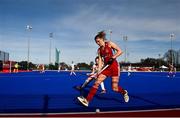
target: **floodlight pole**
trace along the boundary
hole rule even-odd
[[[27,57],[27,70],[29,70],[29,66],[30,56],[30,33],[32,30],[32,28],[29,24],[28,26],[27,24],[26,29],[28,33],[28,50],[27,54],[28,52]]]
[[[49,66],[51,63],[51,48],[52,42],[53,34],[52,31],[49,35],[50,40],[49,45]]]
[[[123,36],[123,39],[125,43],[125,57],[124,61],[126,64],[127,60],[127,44],[128,36]]]
[[[161,54],[158,54],[159,58],[159,68],[161,65]]]
[[[111,41],[112,35],[112,30],[109,30],[110,35],[109,39],[110,38],[109,40]]]
[[[173,41],[174,37],[175,39],[175,34],[171,33],[170,35],[171,45],[171,63],[173,67],[173,62],[174,64],[173,59],[173,43],[172,45]]]

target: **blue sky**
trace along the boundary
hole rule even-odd
[[[138,62],[141,58],[145,58],[149,57],[158,58],[158,54],[163,55],[170,47],[170,34],[175,33],[175,39],[173,42],[173,47],[175,50],[179,50],[180,40],[180,0],[0,0],[0,50],[6,51],[10,53],[10,59],[17,61],[27,60],[27,41],[30,36],[30,61],[37,63],[49,63],[49,33],[53,31],[54,35],[52,41],[52,61],[54,62],[55,47],[61,51],[60,60],[69,64],[73,61],[76,63],[80,62],[84,62],[88,63],[93,60],[96,55],[96,51],[98,47],[94,41],[94,37],[98,31],[106,30],[107,34],[107,38],[110,38],[109,30],[112,30],[111,40],[120,46],[124,52],[125,43],[123,40],[123,36],[128,36],[127,46],[128,56],[128,60],[132,62]],[[26,25],[32,25],[32,31],[28,32],[26,29]],[[120,56],[117,61],[124,61],[124,55]]]

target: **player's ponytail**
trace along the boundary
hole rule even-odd
[[[100,38],[104,40],[106,40],[106,35],[105,31],[102,31],[98,32],[99,33],[95,36],[95,40],[98,38]]]

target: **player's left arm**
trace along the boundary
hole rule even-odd
[[[115,59],[121,55],[122,55],[123,52],[122,51],[120,47],[116,44],[110,41],[109,43],[112,49],[116,50],[115,51],[114,56],[113,54],[112,58]]]
[[[93,65],[92,70],[90,74],[91,75],[93,75],[95,72],[95,65]]]
[[[103,65],[103,61],[101,56],[100,53],[100,49],[98,49],[98,71],[100,71]]]

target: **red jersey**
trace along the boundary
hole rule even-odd
[[[105,47],[100,47],[99,49],[101,57],[103,57],[105,65],[106,63],[107,65],[107,63],[109,60],[113,55],[113,51],[111,47],[109,46],[109,42],[105,42]]]
[[[109,46],[109,42],[105,42],[105,46],[104,47],[100,47],[99,50],[99,52],[104,61],[105,66],[109,60],[113,55],[113,49]],[[107,76],[119,76],[119,70],[118,66],[119,66],[117,61],[115,59],[114,61],[107,69],[102,72],[102,74],[106,75]]]

